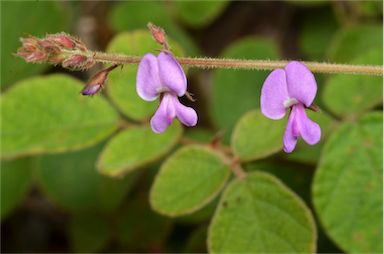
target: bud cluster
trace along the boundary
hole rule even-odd
[[[58,65],[59,63],[64,68],[75,70],[83,70],[92,67],[95,63],[90,53],[84,44],[78,39],[64,33],[60,33],[56,34],[51,34],[42,39],[32,36],[21,38],[22,47],[19,48],[16,55],[22,58],[27,62],[38,63],[44,63],[44,62]]]

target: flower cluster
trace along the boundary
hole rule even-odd
[[[159,107],[151,120],[151,126],[153,131],[157,133],[163,133],[172,122],[176,116],[185,126],[195,126],[197,123],[197,115],[194,109],[184,106],[179,102],[178,97],[185,95],[187,87],[187,80],[184,72],[182,68],[175,58],[168,52],[162,51],[157,57],[150,53],[146,54],[142,59],[139,65],[137,74],[136,87],[138,95],[143,99],[147,101],[152,101],[160,97],[161,101]]]
[[[296,61],[292,61],[288,63],[284,69],[276,69],[268,76],[263,85],[261,95],[261,112],[267,117],[275,120],[283,118],[287,110],[291,110],[284,136],[284,151],[288,153],[292,152],[296,145],[298,137],[302,137],[310,146],[320,141],[321,131],[319,125],[308,118],[305,112],[305,107],[310,107],[316,95],[317,89],[317,85],[314,76],[304,64]]]
[[[71,36],[64,33],[60,33],[58,34],[52,34],[40,39],[36,37],[32,36],[25,38],[21,38],[22,46],[18,51],[16,55],[24,59],[26,62],[39,63],[47,62],[55,65],[60,64],[65,68],[73,70],[80,70],[87,69],[93,66],[96,62],[89,56],[86,46],[79,40]]]

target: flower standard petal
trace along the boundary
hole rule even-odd
[[[302,104],[298,104],[294,106],[298,109],[296,109],[296,119],[300,134],[302,137],[308,144],[313,145],[319,142],[319,141],[321,137],[321,130],[319,125],[308,118],[306,114],[304,106]]]
[[[170,54],[165,52],[161,52],[158,56],[158,62],[159,74],[162,86],[163,86],[169,89],[169,91],[173,92],[179,96],[179,97],[184,95],[186,91],[187,87],[187,80],[184,71],[180,65],[174,57]]]
[[[288,153],[291,153],[294,149],[296,145],[299,134],[299,132],[296,120],[296,108],[294,105],[289,116],[288,122],[285,130],[283,144],[284,142],[284,151]]]
[[[158,92],[161,87],[161,82],[159,78],[158,60],[155,56],[148,52],[141,60],[139,64],[138,69],[136,80],[136,89],[138,94],[142,99],[147,101],[151,101],[155,100],[158,96],[159,92]]]
[[[172,95],[168,94],[165,94],[160,103],[159,107],[153,117],[152,117],[150,122],[152,130],[156,133],[163,133],[172,122],[176,114],[172,99]]]
[[[317,85],[314,76],[308,68],[303,64],[299,62],[295,61],[290,61],[285,67],[286,76],[287,80],[287,85],[289,96],[296,99],[308,107],[311,105],[316,95],[317,89]]]
[[[197,115],[196,111],[193,108],[185,106],[181,104],[176,96],[174,96],[173,99],[173,106],[174,104],[176,114],[178,118],[184,125],[189,126],[195,126],[197,123],[198,118]]]
[[[284,102],[289,98],[287,87],[285,70],[281,69],[277,69],[269,74],[264,83],[262,88],[260,101],[261,109],[262,113],[269,118],[274,119],[280,119],[284,117],[286,110],[284,106]]]

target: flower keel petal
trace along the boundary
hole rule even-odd
[[[176,114],[175,113],[175,108],[172,100],[171,95],[165,94],[159,106],[159,107],[153,117],[152,117],[150,122],[152,130],[156,133],[163,133],[172,122]]]
[[[299,134],[298,127],[296,121],[296,111],[294,106],[289,117],[287,125],[285,130],[283,144],[284,142],[284,151],[287,153],[291,153],[294,149],[296,145]]]
[[[193,108],[189,107],[183,105],[179,102],[177,97],[174,97],[174,103],[176,114],[179,120],[185,125],[190,127],[191,126],[195,126],[197,123],[198,119],[196,111]]]
[[[300,104],[296,105],[297,108],[296,112],[296,115],[297,123],[299,128],[300,134],[302,137],[308,144],[313,145],[319,142],[319,141],[321,137],[321,130],[319,125],[308,118],[306,114],[304,106]]]

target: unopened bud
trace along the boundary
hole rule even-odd
[[[93,95],[99,92],[105,86],[109,73],[119,65],[114,65],[110,67],[100,71],[93,76],[87,83],[87,84],[83,90],[82,89],[81,94],[86,96]]]
[[[147,26],[151,33],[154,40],[158,43],[162,45],[168,49],[168,45],[167,44],[165,31],[162,28],[155,25],[151,23],[148,23]]]
[[[47,35],[46,40],[52,41],[61,46],[67,49],[74,49],[76,45],[76,39],[75,39],[71,36],[64,33],[61,33],[57,34]]]
[[[75,54],[66,59],[62,62],[62,66],[65,68],[67,68],[73,70],[82,70],[87,69],[91,67],[95,64],[95,61],[91,58],[84,55],[76,54]]]

